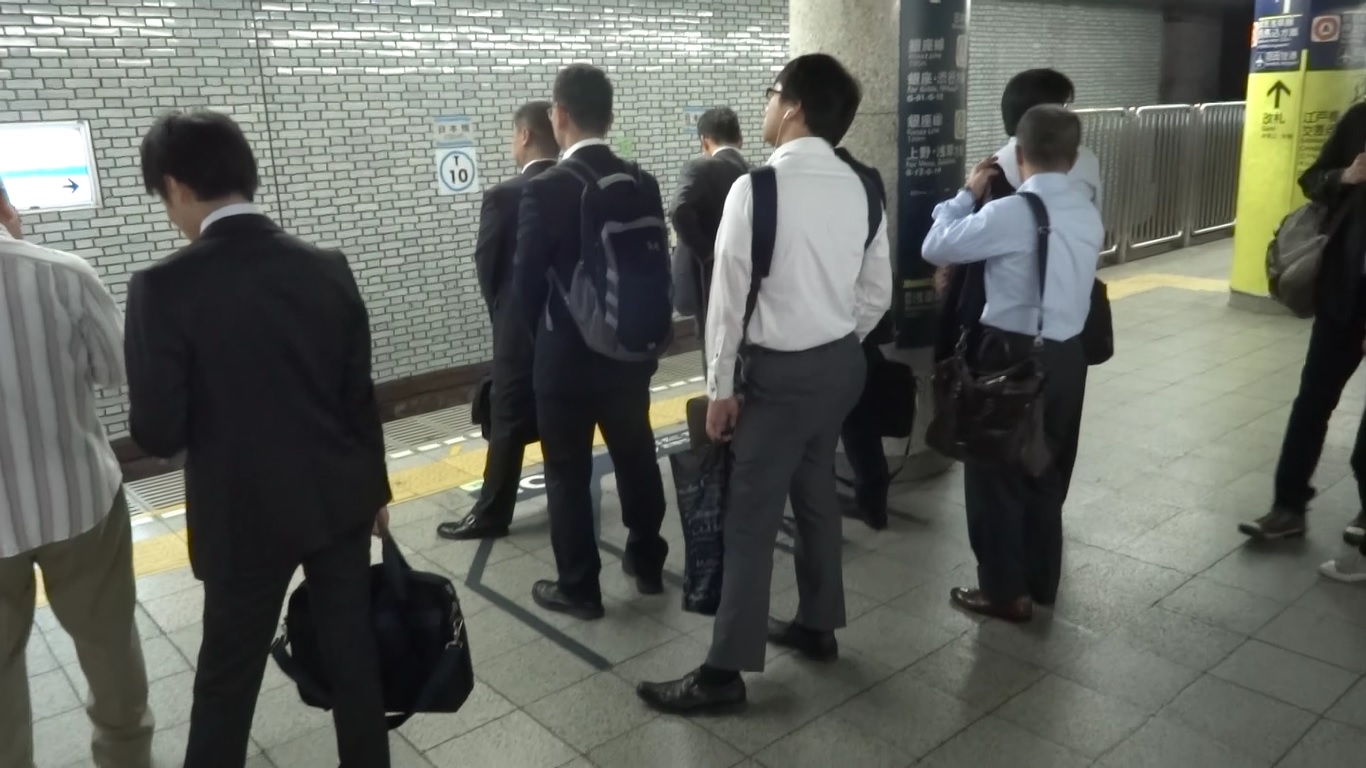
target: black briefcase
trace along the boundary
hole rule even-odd
[[[390,729],[398,728],[416,713],[452,713],[459,710],[474,688],[474,675],[465,623],[453,583],[443,576],[411,570],[391,538],[383,540],[383,562],[371,567],[372,609],[383,687],[384,703]],[[333,707],[330,685],[321,658],[307,581],[290,596],[282,636],[275,641],[271,654],[281,669],[297,686],[303,702],[326,711]]]

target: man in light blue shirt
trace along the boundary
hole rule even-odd
[[[1104,227],[1095,205],[1068,176],[1077,159],[1081,140],[1081,121],[1064,107],[1049,105],[1031,108],[1019,122],[1015,158],[990,158],[974,168],[963,191],[935,209],[933,226],[921,249],[926,262],[941,266],[984,262],[986,303],[980,322],[983,333],[1004,342],[991,348],[991,358],[975,361],[985,368],[1004,367],[1028,353],[1040,332],[1043,340],[1039,355],[1049,380],[1044,395],[1044,430],[1055,461],[1040,477],[1028,477],[1024,471],[968,463],[964,471],[970,542],[979,561],[979,587],[952,590],[953,604],[968,611],[1013,621],[1028,621],[1035,603],[1050,605],[1055,601],[1060,577],[1063,541],[1061,513],[1076,453],[1086,376],[1086,361],[1079,336],[1087,319],[1098,254],[1104,240]],[[1038,195],[1049,213],[1047,274],[1041,303],[1038,269],[1039,227],[1027,200],[1017,194],[989,203],[974,213],[1000,163],[1018,163],[1021,182],[1018,192]]]

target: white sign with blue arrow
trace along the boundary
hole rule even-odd
[[[0,123],[0,175],[12,203],[21,211],[92,207],[98,205],[98,187],[88,126],[84,121],[62,122]]]

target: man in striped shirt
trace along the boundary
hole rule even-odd
[[[33,622],[36,596],[35,567],[42,570],[46,594],[57,619],[72,638],[91,693],[88,710],[94,729],[94,764],[119,768],[150,768],[153,725],[141,642],[134,619],[135,595],[129,513],[123,496],[121,470],[97,414],[95,387],[111,388],[123,384],[122,319],[113,299],[85,259],[23,241],[18,215],[0,184],[0,766],[33,766],[32,718],[25,651]]]

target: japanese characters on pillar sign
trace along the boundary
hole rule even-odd
[[[1362,93],[1366,39],[1366,9],[1360,0],[1257,0],[1249,69],[1246,118],[1236,218],[1235,252],[1230,284],[1235,292],[1265,296],[1265,248],[1283,217],[1305,202],[1297,178],[1313,163],[1344,109]]]
[[[954,195],[963,183],[965,174],[968,25],[967,0],[902,0],[900,12],[900,99],[898,142],[898,190],[895,312],[898,347],[923,347],[932,343],[938,300],[933,289],[933,268],[921,258],[921,246],[929,230],[935,205]]]

